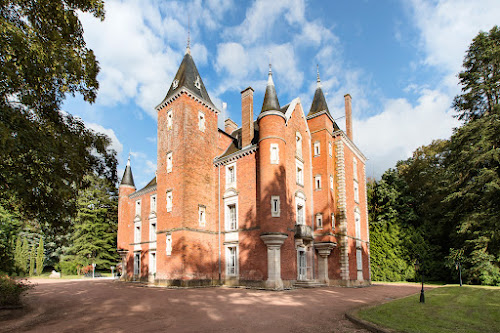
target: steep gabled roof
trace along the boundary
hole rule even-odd
[[[319,112],[324,111],[329,115],[331,116],[327,105],[325,97],[323,93],[322,88],[319,72],[319,67],[317,70],[317,86],[308,116]]]
[[[231,133],[233,140],[224,153],[217,158],[217,160],[223,159],[223,158],[228,156],[241,150],[242,148],[242,128],[240,127]],[[254,120],[254,136],[252,140],[251,145],[254,145],[258,143],[259,139],[259,129],[258,122]]]
[[[271,65],[269,65],[269,69],[268,80],[265,93],[263,104],[261,112],[263,112],[271,110],[280,110],[280,107],[275,87],[273,80],[272,75]]]
[[[213,105],[213,103],[210,98],[199,73],[192,57],[190,53],[188,48],[179,68],[177,72],[166,96],[163,100],[161,104],[167,100],[175,94],[179,90],[183,87],[187,88],[190,91],[199,98]]]

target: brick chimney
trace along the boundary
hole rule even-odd
[[[352,118],[352,99],[349,93],[344,96],[345,100],[345,108],[346,128],[346,133],[349,139],[353,140]]]
[[[250,86],[241,92],[242,106],[242,147],[245,147],[251,144],[254,136],[254,131],[253,108],[253,94],[254,90]]]
[[[225,128],[225,132],[229,134],[230,134],[239,127],[237,125],[232,119],[228,118],[224,121]]]

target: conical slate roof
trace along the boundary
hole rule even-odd
[[[130,165],[130,158],[129,156],[122,180],[119,186],[126,185],[135,187],[132,172]]]
[[[323,93],[319,74],[319,70],[318,69],[317,76],[317,87],[315,93],[310,110],[308,114],[308,116],[322,111],[326,111],[330,116],[330,114],[326,101],[325,97]]]
[[[271,64],[269,67],[268,81],[265,94],[262,108],[261,112],[263,112],[271,110],[280,110],[279,102],[278,99],[275,87],[272,76]]]
[[[168,92],[166,96],[163,101],[164,101],[171,97],[177,91],[183,87],[188,89],[198,97],[208,102],[213,105],[199,73],[192,57],[190,53],[190,49],[188,45],[186,53],[176,74]]]

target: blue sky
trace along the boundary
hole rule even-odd
[[[121,178],[129,151],[132,155],[132,168],[137,187],[141,188],[154,176],[156,165],[156,112],[154,108],[165,96],[185,52],[188,26],[188,12],[190,16],[192,55],[213,102],[222,110],[222,102],[228,103],[227,111],[219,116],[220,128],[226,116],[241,124],[240,91],[250,85],[255,89],[254,102],[255,117],[260,111],[267,77],[268,63],[272,62],[275,83],[281,106],[299,96],[307,115],[316,84],[316,65],[319,65],[323,88],[331,112],[341,128],[345,127],[343,95],[349,92],[353,99],[354,141],[368,157],[367,176],[378,177],[399,160],[408,158],[416,148],[439,138],[448,138],[458,123],[453,117],[452,100],[460,91],[457,78],[465,52],[472,39],[480,30],[487,31],[500,22],[500,0],[387,0],[341,1],[283,0],[263,1],[212,0],[201,1],[109,0],[105,2],[106,19],[102,22],[89,15],[81,15],[87,46],[94,50],[101,67],[99,95],[96,104],[89,105],[77,97],[68,99],[63,106],[64,110],[83,119],[88,126],[111,137],[120,162],[118,173]]]

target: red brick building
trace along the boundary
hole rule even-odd
[[[165,98],[156,108],[158,115],[158,145],[156,177],[142,189],[135,188],[129,160],[119,188],[118,248],[122,256],[126,279],[147,280],[169,285],[234,284],[260,286],[276,289],[297,285],[309,284],[362,285],[370,283],[369,239],[366,194],[365,157],[352,141],[351,96],[345,95],[347,134],[340,130],[329,112],[318,75],[318,84],[311,107],[306,115],[299,97],[280,107],[270,68],[264,100],[258,118],[254,120],[253,88],[249,87],[241,92],[242,127],[230,119],[225,119],[225,130],[217,129],[219,111],[210,99],[188,48],[180,67]]]

